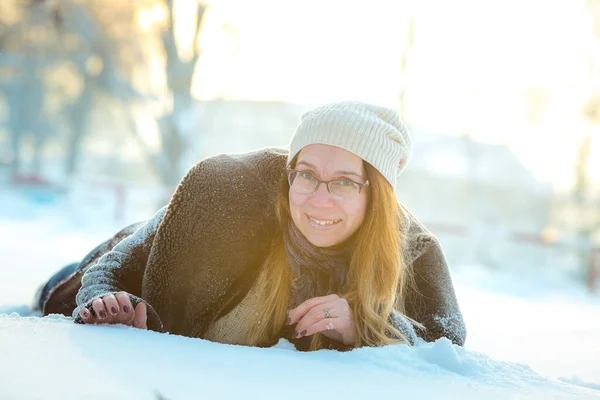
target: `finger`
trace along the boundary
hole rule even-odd
[[[311,325],[307,327],[302,331],[300,332],[298,337],[309,336],[322,332],[334,331],[338,332],[342,335],[347,332],[350,327],[350,320],[343,318],[326,318]]]
[[[122,292],[117,293],[116,298],[119,305],[121,311],[126,314],[129,315],[129,313],[133,311],[133,309],[129,295],[127,292],[122,291]]]
[[[103,297],[103,301],[106,307],[107,312],[111,315],[114,316],[118,314],[119,312],[119,306],[117,301],[114,295],[113,294],[109,294]]]
[[[336,294],[332,294],[327,296],[317,297],[312,298],[305,301],[289,312],[288,318],[288,324],[292,325],[300,320],[309,310],[318,305],[323,304],[336,299],[340,297]]]
[[[102,299],[97,299],[93,301],[92,306],[97,318],[97,320],[103,321],[107,318],[106,309]]]
[[[140,329],[147,329],[147,308],[145,302],[140,302],[135,309],[134,313],[133,326]]]
[[[301,332],[310,326],[314,324],[327,318],[331,318],[340,317],[342,313],[337,309],[341,309],[338,299],[324,303],[316,305],[311,309],[303,316],[299,319],[295,328],[297,332]]]
[[[86,324],[90,323],[94,323],[94,318],[91,314],[89,310],[86,308],[84,307],[80,309],[79,314],[82,319]]]

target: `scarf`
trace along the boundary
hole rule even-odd
[[[318,247],[309,242],[291,220],[283,230],[284,242],[287,256],[293,275],[289,306],[291,310],[310,298],[336,293],[339,294],[345,290],[346,279],[348,270],[350,255],[355,243],[354,236],[340,244],[324,248]]]

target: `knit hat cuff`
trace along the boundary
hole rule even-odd
[[[395,190],[397,176],[405,167],[410,155],[410,139],[407,129],[394,111],[390,110],[390,115],[377,116],[362,112],[357,112],[353,109],[351,113],[341,109],[336,113],[307,113],[299,125],[290,145],[290,151],[287,163],[289,165],[295,156],[306,146],[313,144],[324,144],[338,147],[351,152],[370,164],[380,172]]]

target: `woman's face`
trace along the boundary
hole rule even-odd
[[[296,226],[313,245],[320,247],[329,247],[340,243],[347,239],[358,230],[364,220],[368,203],[368,197],[366,189],[351,201],[340,201],[333,197],[325,184],[320,184],[314,192],[309,194],[300,194],[290,189],[289,198],[291,216]],[[321,181],[327,181],[341,179],[347,179],[362,183],[367,181],[366,172],[361,158],[350,152],[337,147],[321,144],[315,144],[304,147],[299,153],[295,166],[296,170],[309,172]]]

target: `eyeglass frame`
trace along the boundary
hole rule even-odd
[[[317,184],[311,192],[303,193],[298,194],[311,194],[316,192],[322,183],[326,185],[328,193],[333,197],[339,200],[342,200],[333,194],[330,189],[329,184],[333,182],[348,181],[355,183],[359,186],[359,190],[358,195],[354,198],[358,198],[362,192],[364,188],[369,186],[370,182],[367,180],[363,183],[357,182],[353,180],[348,178],[344,179],[336,179],[328,181],[323,181],[319,179],[311,173],[307,171],[302,171],[287,167],[286,170],[288,178],[288,183],[292,188],[293,182],[290,182],[290,176],[292,172],[299,173],[306,173],[312,176],[317,182]]]

